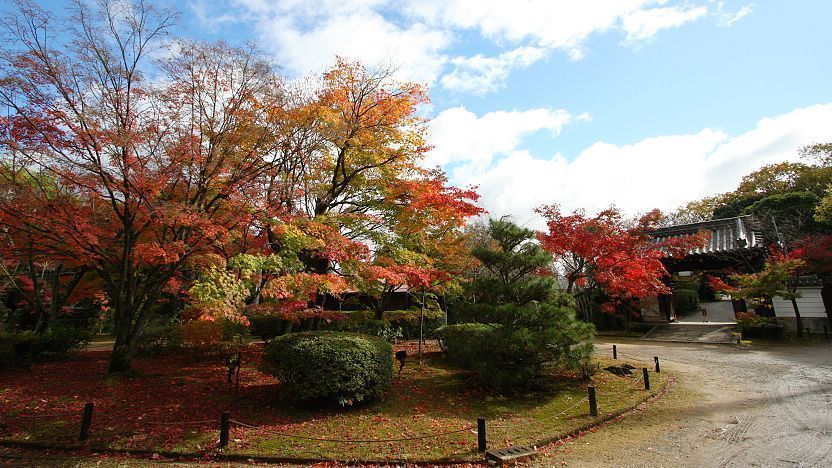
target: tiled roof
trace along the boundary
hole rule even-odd
[[[703,231],[707,231],[711,233],[710,241],[703,247],[691,251],[688,255],[734,252],[738,251],[756,249],[764,247],[762,235],[753,218],[749,215],[742,216],[660,228],[651,233],[655,243],[671,238],[694,234]]]

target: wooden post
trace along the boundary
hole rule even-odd
[[[221,421],[220,434],[219,447],[224,448],[228,445],[229,439],[229,433],[230,417],[229,412],[223,412],[221,415]]]
[[[654,356],[655,366],[655,371],[656,373],[660,373],[660,365],[659,358],[658,356]]]
[[[595,387],[591,385],[588,388],[588,395],[590,414],[591,416],[596,417],[598,416],[598,411],[596,397]]]
[[[483,452],[487,449],[486,426],[486,422],[485,418],[479,417],[477,419],[478,450],[479,452]]]
[[[648,369],[645,367],[643,367],[643,371],[644,387],[645,390],[650,390],[650,385]]]
[[[94,406],[92,402],[89,402],[85,404],[83,412],[79,438],[80,441],[84,441],[88,439],[89,435],[89,431],[91,424],[92,415]]]
[[[618,346],[614,345],[612,346],[613,358],[613,359],[617,359],[617,347]]]

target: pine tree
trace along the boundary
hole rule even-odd
[[[457,322],[468,322],[444,327],[440,332],[450,357],[465,367],[479,371],[486,383],[503,391],[513,391],[538,387],[543,383],[544,367],[549,364],[571,369],[583,367],[590,361],[592,350],[592,326],[576,319],[574,299],[569,295],[558,290],[550,268],[552,257],[533,241],[535,232],[520,227],[506,219],[489,220],[487,244],[474,247],[471,252],[482,264],[483,270],[466,288],[466,301],[458,305],[455,316]]]

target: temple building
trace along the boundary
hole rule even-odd
[[[748,273],[762,270],[768,252],[762,233],[752,216],[735,217],[667,227],[656,230],[651,233],[656,242],[706,231],[710,233],[710,239],[707,245],[691,251],[682,258],[668,257],[662,260],[671,276],[670,281],[694,277],[715,276],[724,278],[733,273]],[[814,275],[800,277],[796,288],[801,295],[797,302],[804,327],[820,330],[829,323],[832,306],[820,280]],[[688,321],[734,321],[733,313],[748,311],[748,305],[742,300],[734,300],[716,293],[712,301],[699,305],[696,313],[684,315]],[[673,294],[642,300],[642,320],[649,322],[684,321],[682,311],[674,310]],[[794,329],[794,310],[790,301],[775,296],[766,306],[755,309],[758,314],[776,317],[787,328]]]

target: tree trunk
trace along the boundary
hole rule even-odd
[[[802,338],[802,330],[803,330],[801,317],[797,303],[796,298],[793,297],[791,300],[795,315],[797,331],[797,336]]]
[[[117,305],[115,309],[114,328],[116,337],[108,370],[109,374],[123,373],[131,370],[131,363],[138,340],[143,332],[148,320],[148,311],[152,302],[145,300],[140,302],[138,306]],[[137,303],[131,301],[131,305]]]
[[[797,331],[797,336],[802,337],[803,328],[798,305],[795,296],[797,289],[799,279],[799,275],[797,271],[795,271],[794,276],[794,285],[791,289],[792,295],[791,301],[795,315]]]
[[[115,343],[112,352],[110,363],[108,369],[108,374],[114,374],[128,372],[131,368],[131,362],[133,353],[131,343],[131,339],[130,327],[124,325],[124,319],[116,320],[115,332],[116,336]]]

